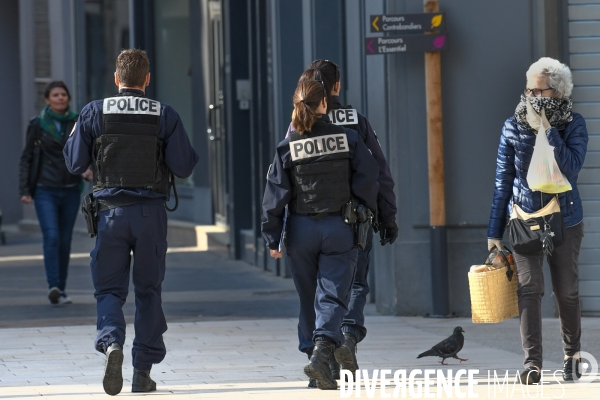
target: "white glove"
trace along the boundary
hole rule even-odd
[[[500,239],[488,238],[488,251],[490,251],[495,245],[497,249],[500,250],[503,248],[502,242]]]
[[[527,109],[527,114],[526,119],[529,124],[536,132],[540,130],[540,127],[542,127],[545,133],[550,127],[550,125],[546,117],[545,113],[545,109],[542,109],[541,115],[537,114],[537,113],[533,108],[528,99],[526,103]]]

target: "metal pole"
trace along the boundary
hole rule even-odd
[[[441,78],[441,61],[440,52],[425,52],[425,72],[427,119],[428,156],[428,170],[429,180],[431,252],[432,296],[432,317],[444,317],[449,316],[449,292],[447,250],[444,175],[443,140],[442,129],[442,101]],[[429,13],[439,12],[439,0],[424,0],[424,12]]]

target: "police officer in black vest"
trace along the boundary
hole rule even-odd
[[[349,106],[345,106],[340,103],[339,96],[341,88],[340,70],[337,64],[328,60],[315,60],[302,75],[299,81],[319,79],[323,81],[328,95],[328,104],[327,113],[333,124],[343,126],[357,131],[360,137],[372,154],[379,166],[379,191],[377,199],[378,211],[378,226],[374,224],[374,229],[380,233],[381,245],[392,244],[398,236],[398,228],[395,221],[397,210],[393,179],[376,134],[366,117]],[[368,279],[369,263],[373,233],[370,229],[366,248],[359,251],[355,279],[352,287],[352,291],[348,314],[344,318],[342,328],[345,338],[345,342],[337,352],[343,368],[354,372],[359,368],[356,357],[356,345],[366,337],[367,330],[364,325],[364,309],[369,291]],[[334,376],[339,377],[339,367],[332,358],[331,368]],[[300,335],[300,342],[310,340]],[[314,387],[314,382],[310,382],[308,387]],[[289,131],[293,130],[293,124],[290,124]]]
[[[119,88],[119,94],[115,97],[94,101],[84,107],[64,149],[66,164],[71,173],[80,174],[91,165],[94,173],[94,197],[98,204],[98,212],[96,245],[91,254],[91,269],[97,303],[97,337],[94,344],[98,351],[107,354],[103,384],[106,394],[113,395],[120,393],[123,384],[122,367],[126,325],[122,309],[128,294],[131,256],[133,252],[133,282],[135,290],[135,335],[132,351],[134,372],[132,382],[132,392],[147,392],[156,390],[156,384],[149,376],[152,365],[161,362],[167,354],[162,335],[166,332],[167,326],[161,303],[161,287],[165,273],[167,221],[165,208],[173,181],[173,175],[183,178],[190,176],[198,159],[177,112],[169,106],[144,97],[150,78],[148,57],[143,50],[130,49],[121,51],[116,62],[115,83]]]
[[[342,331],[342,321],[347,312],[358,253],[352,227],[345,222],[341,212],[352,197],[373,211],[377,207],[378,165],[356,131],[332,124],[326,114],[327,94],[322,81],[308,80],[299,83],[295,93],[292,120],[295,130],[278,145],[276,154],[268,174],[263,203],[262,233],[273,258],[282,257],[281,241],[286,204],[290,213],[287,223],[286,250],[291,271],[300,299],[299,334],[310,339],[310,343],[301,342],[300,350],[308,354],[310,361],[303,370],[322,389],[337,389],[337,384],[330,370],[329,361],[344,342]]]

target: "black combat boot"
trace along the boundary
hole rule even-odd
[[[333,379],[339,380],[340,378],[340,365],[337,361],[334,354],[333,353],[330,357],[329,362],[329,366]]]
[[[156,390],[156,384],[150,377],[150,370],[142,370],[134,368],[132,383],[132,392],[150,392]]]
[[[317,383],[316,379],[314,379],[310,378],[309,381],[308,388],[314,389],[312,388],[317,388]],[[309,360],[309,362],[312,355],[312,349],[310,349],[307,353],[307,355]]]
[[[309,363],[305,366],[304,371],[308,377],[317,381],[317,387],[322,390],[337,390],[337,383],[335,379],[333,379],[329,365],[329,360],[335,349],[335,344],[328,340],[316,340]]]
[[[350,370],[355,378],[355,374],[359,367],[357,362],[356,353],[357,338],[352,334],[344,331],[345,342],[340,347],[335,350],[335,357],[341,366],[341,369]]]
[[[122,373],[123,353],[121,346],[116,343],[112,343],[105,352],[106,358],[105,370],[103,380],[103,388],[108,395],[114,396],[120,393],[122,389],[123,383]]]

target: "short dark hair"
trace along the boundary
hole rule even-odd
[[[331,103],[331,93],[335,85],[340,79],[340,69],[338,65],[329,60],[324,60],[320,59],[320,60],[313,61],[309,67],[300,77],[299,82],[306,80],[319,80],[323,81],[327,95],[328,108]]]
[[[44,93],[44,98],[47,99],[50,97],[50,94],[53,88],[63,88],[66,92],[69,99],[70,101],[71,97],[68,88],[64,82],[62,81],[51,81],[46,87]]]
[[[138,49],[127,49],[121,51],[116,60],[116,72],[120,82],[122,85],[132,87],[143,87],[145,83],[146,77],[149,72],[149,60],[146,51]]]

